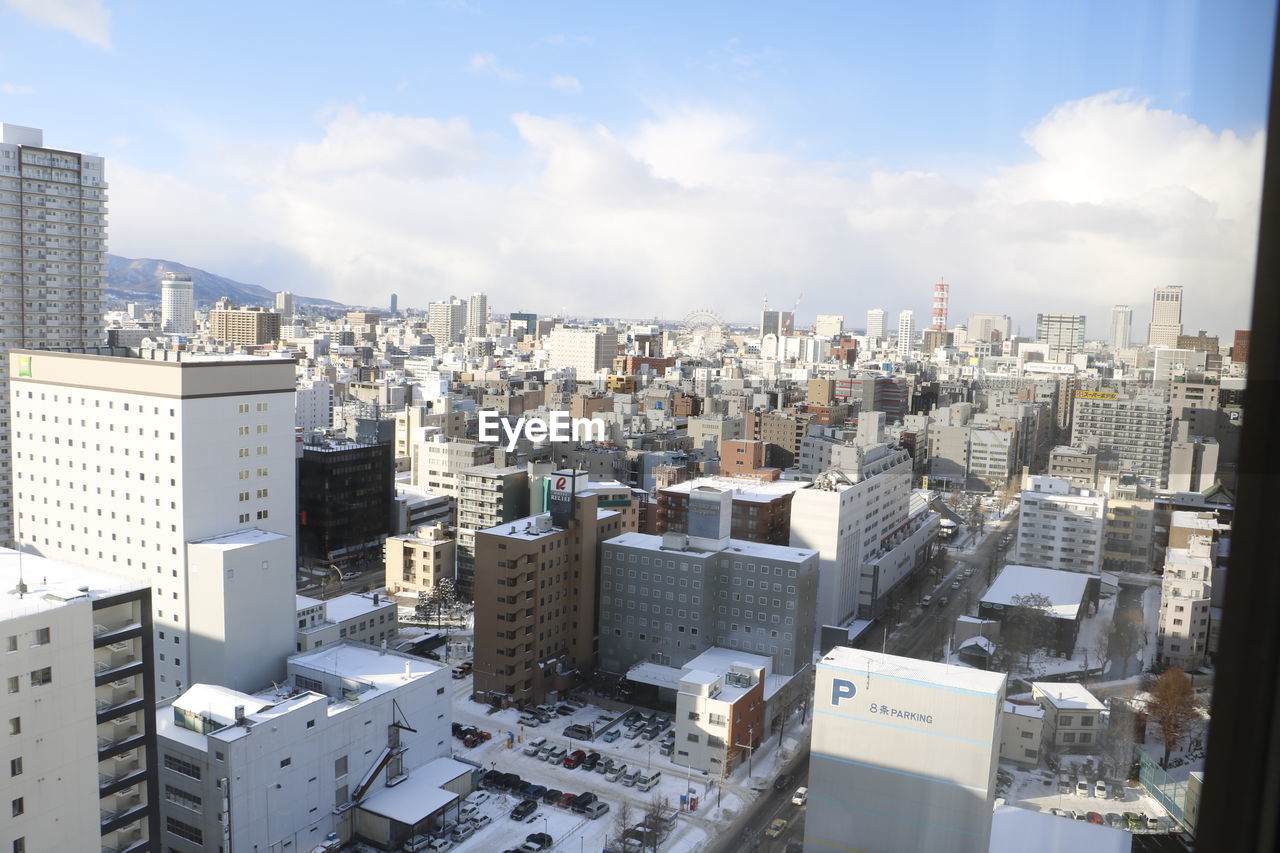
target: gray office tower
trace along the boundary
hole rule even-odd
[[[733,492],[707,487],[692,489],[689,516],[690,535],[671,533],[660,536],[628,532],[601,544],[599,652],[600,667],[620,674],[641,661],[679,667],[714,645],[772,657],[774,673],[791,676],[812,662],[818,577],[817,551],[729,539]]]
[[[804,851],[810,853],[854,850],[875,853],[988,853],[1006,675],[837,646],[816,665],[814,713]]]
[[[391,314],[396,314],[398,310],[398,294],[394,293],[390,293],[390,300],[389,309]]]

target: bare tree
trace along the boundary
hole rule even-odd
[[[1117,697],[1113,697],[1110,703],[1107,728],[1100,733],[1099,744],[1101,756],[1111,767],[1113,777],[1122,781],[1128,781],[1135,776],[1135,727],[1138,723],[1138,717],[1133,708],[1125,701]]]
[[[1001,650],[1007,666],[1019,657],[1023,657],[1025,666],[1029,669],[1032,655],[1042,644],[1051,624],[1049,612],[1051,601],[1047,596],[1038,593],[1013,596],[1005,613],[1001,628]]]
[[[666,808],[666,801],[661,795],[654,793],[645,811],[644,824],[646,829],[645,836],[650,850],[657,853],[663,835],[661,818]]]
[[[1171,754],[1189,733],[1201,713],[1191,678],[1182,669],[1174,667],[1163,673],[1151,688],[1147,702],[1147,710],[1151,719],[1159,725],[1164,752],[1161,766],[1166,769]]]
[[[1100,676],[1105,678],[1107,669],[1111,662],[1112,658],[1112,645],[1110,637],[1111,629],[1102,633],[1097,636],[1091,650],[1095,659],[1100,667]]]
[[[630,802],[624,798],[618,801],[618,807],[615,813],[615,820],[612,838],[617,847],[622,848],[623,840],[632,823],[632,808]]]
[[[441,627],[442,621],[442,613],[444,609],[451,608],[457,603],[457,597],[455,585],[452,578],[442,577],[435,582],[429,594],[428,601],[436,608],[437,624],[437,629]]]
[[[1128,609],[1116,613],[1111,624],[1105,633],[1108,646],[1109,659],[1128,663],[1137,652],[1141,644],[1145,630],[1141,610]]]

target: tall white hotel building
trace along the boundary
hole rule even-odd
[[[7,352],[18,347],[93,347],[103,342],[104,328],[101,289],[105,270],[106,184],[101,157],[45,147],[41,130],[0,122],[0,546],[12,545],[12,496],[8,393]]]
[[[295,518],[294,364],[282,359],[193,356],[176,351],[152,350],[153,357],[126,357],[20,350],[10,353],[15,526],[23,550],[147,583],[152,589],[158,698],[169,698],[198,681],[251,692],[285,676],[284,659],[294,650]]]

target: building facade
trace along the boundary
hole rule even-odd
[[[216,340],[243,346],[259,346],[281,339],[281,315],[274,310],[257,307],[244,308],[216,309],[210,311],[210,336]]]
[[[1161,347],[1176,348],[1178,338],[1182,333],[1182,308],[1183,288],[1179,286],[1158,287],[1153,290],[1152,315],[1147,345],[1154,348]]]
[[[1069,481],[1062,478],[1034,476],[1029,478],[1028,489],[1021,492],[1015,561],[1020,564],[1067,571],[1098,573],[1102,569],[1107,502],[1107,497],[1092,490],[1073,488]]]
[[[298,494],[297,519],[298,558],[301,562],[320,565],[341,564],[379,553],[391,527],[394,468],[391,443],[369,444],[326,442],[306,443],[297,462]]]
[[[1157,488],[1165,488],[1167,484],[1172,434],[1172,413],[1168,402],[1162,395],[1148,394],[1125,396],[1110,390],[1081,390],[1074,393],[1071,442],[1075,446],[1087,445],[1113,454],[1119,464],[1119,473],[1135,475],[1147,479]]]
[[[0,122],[0,547],[14,545],[12,511],[13,489],[10,451],[9,350],[21,348],[75,348],[100,346],[104,340],[102,282],[106,269],[107,193],[103,157],[46,147],[42,130]]]
[[[195,335],[195,318],[194,287],[190,275],[168,272],[163,275],[161,286],[161,332],[186,335]]]

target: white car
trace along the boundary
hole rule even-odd
[[[486,802],[491,798],[491,794],[486,791],[475,791],[464,798],[464,803],[468,805],[480,806]]]
[[[801,787],[796,790],[791,799],[791,801],[794,805],[803,806],[807,803],[807,787]]]
[[[539,737],[529,741],[523,749],[523,754],[529,756],[536,756],[547,742],[546,737]]]

